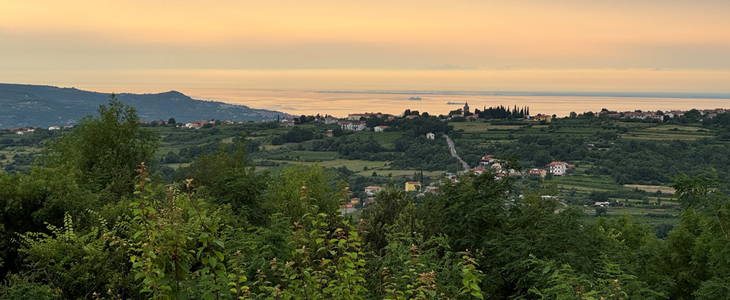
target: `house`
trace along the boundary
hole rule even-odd
[[[38,128],[36,127],[27,127],[26,130],[28,132],[33,132]]]
[[[480,165],[487,166],[489,166],[498,161],[493,155],[485,155],[487,156],[483,156],[480,161]]]
[[[543,178],[546,176],[547,172],[545,169],[541,169],[533,168],[535,169],[531,169],[528,174],[531,176],[538,176],[542,178]]]
[[[414,119],[420,117],[417,115],[409,115],[405,117],[409,119]]]
[[[412,182],[406,182],[405,185],[405,190],[406,192],[415,191],[413,192],[420,190],[421,184],[420,182],[416,181]]]
[[[469,121],[477,121],[479,119],[478,116],[479,115],[470,115],[466,117],[466,120]]]
[[[326,135],[328,137],[333,137],[333,130],[327,130]]]
[[[292,118],[285,118],[280,121],[280,126],[291,127],[289,126],[294,126],[296,122],[296,120]]]
[[[381,187],[379,186],[366,186],[364,190],[365,194],[369,195],[367,196],[372,196],[376,194],[377,192],[381,190]]]
[[[61,129],[60,126],[52,126],[48,128],[49,132],[51,130],[59,130]]]
[[[367,126],[365,121],[363,121],[356,123],[352,123],[350,126],[350,130],[361,131],[367,129]]]
[[[227,121],[223,121],[222,124],[233,124],[234,122],[230,120],[225,120]]]
[[[639,112],[626,112],[623,117],[625,118],[634,119],[643,119],[647,118],[648,114],[647,113]]]
[[[363,206],[365,206],[375,201],[374,197],[369,197],[364,200],[363,201]]]
[[[28,132],[29,131],[24,130],[20,130],[16,132],[16,134],[21,135],[22,135]]]
[[[596,202],[592,205],[590,206],[594,207],[608,207],[610,206],[610,202]]]
[[[431,132],[429,132],[426,134],[426,138],[429,139],[434,140],[435,138],[435,134]]]
[[[339,120],[336,118],[329,116],[328,116],[324,119],[324,123],[327,124],[336,124]]]
[[[546,166],[546,170],[551,174],[558,176],[562,176],[566,174],[568,169],[571,169],[576,167],[565,162],[555,161],[553,162],[552,162]]]
[[[534,115],[533,120],[538,121],[543,121],[543,120],[547,122],[551,122],[552,117],[549,115],[548,115],[539,114],[535,116]]]
[[[347,121],[339,121],[338,124],[340,125],[341,129],[346,130],[350,130],[351,126],[352,123]]]
[[[355,114],[348,114],[347,120],[350,121],[358,121],[363,117],[367,118],[367,114],[361,114],[357,113]]]
[[[389,126],[382,125],[380,126],[375,126],[374,128],[374,132],[382,132],[389,128]]]
[[[149,122],[144,120],[139,120],[139,123],[145,125],[149,125]]]
[[[187,128],[200,129],[202,127],[199,123],[195,122],[189,122],[185,124],[186,129]]]

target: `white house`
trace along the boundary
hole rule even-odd
[[[201,128],[201,125],[196,122],[189,122],[185,124],[185,127],[188,128],[192,128],[197,129]]]
[[[366,122],[362,121],[363,122],[353,123],[351,125],[351,130],[360,131],[365,130],[367,127]]]
[[[574,166],[567,163],[566,162],[554,161],[547,165],[546,168],[547,172],[548,172],[554,175],[561,176],[566,174],[568,169],[572,168],[576,168]]]
[[[426,134],[426,138],[429,139],[434,140],[435,138],[435,134],[431,132],[429,132]]]
[[[60,127],[58,126],[52,126],[48,128],[49,132],[51,130],[60,130]]]
[[[389,128],[389,126],[382,125],[380,126],[375,126],[374,128],[374,132],[383,132],[384,130]]]
[[[296,122],[296,120],[292,118],[285,118],[280,121],[280,125],[283,126],[289,127],[290,126],[294,126]]]
[[[364,191],[368,196],[372,196],[376,194],[382,188],[379,186],[369,186],[365,188]]]

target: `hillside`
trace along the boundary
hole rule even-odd
[[[32,126],[49,127],[47,126],[74,124],[83,116],[96,112],[98,105],[107,102],[109,94],[80,90],[73,88],[62,88],[50,86],[10,84],[0,84],[0,128]],[[205,119],[213,119],[243,121],[253,121],[276,120],[278,115],[289,116],[281,112],[251,108],[241,105],[235,105],[221,102],[197,100],[176,91],[153,94],[133,94],[125,93],[117,94],[118,99],[137,108],[140,119],[149,121],[162,119],[166,120],[173,116],[178,122],[194,121]]]

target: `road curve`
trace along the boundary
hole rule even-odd
[[[463,166],[463,171],[467,171],[470,169],[468,164],[463,160],[459,157],[455,149],[455,147],[453,141],[447,136],[449,135],[443,134],[446,139],[448,146],[449,146],[451,155],[457,159]]]

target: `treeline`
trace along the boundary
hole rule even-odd
[[[213,141],[196,146],[186,147],[181,148],[177,153],[169,151],[160,158],[160,162],[165,164],[176,163],[188,163],[193,161],[200,156],[210,155],[219,152],[223,144],[219,138]],[[249,153],[255,153],[260,151],[261,142],[256,140],[248,140],[245,144],[245,150]],[[240,136],[233,138],[233,141],[232,145],[227,146],[225,151],[232,153],[236,151],[239,146],[239,141],[243,138]]]
[[[526,116],[530,115],[528,106],[518,108],[515,104],[514,109],[506,108],[503,106],[484,108],[483,110],[475,109],[473,113],[480,118],[487,119],[522,119]]]

